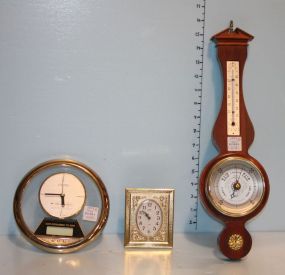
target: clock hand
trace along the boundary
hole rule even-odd
[[[62,196],[62,194],[60,193],[44,193],[44,195],[49,196]]]
[[[64,182],[64,178],[65,174],[63,172],[62,183],[62,187],[61,194],[63,194],[63,190]]]
[[[64,179],[65,175],[63,172],[62,183],[62,188],[60,198],[61,196],[61,206],[64,207],[65,205],[65,200],[64,202],[65,194],[63,193],[64,183]]]
[[[60,196],[61,198],[61,206],[64,207],[65,205],[65,201],[64,200],[65,194],[59,193],[44,193],[44,195],[49,196]]]
[[[233,193],[231,194],[231,198],[232,200],[235,196],[236,198],[235,194],[236,190],[233,190]]]
[[[233,199],[235,197],[235,193],[236,191],[234,187],[234,186],[237,181],[232,185],[232,189],[233,191],[231,195],[231,199]]]
[[[241,185],[237,179],[233,185],[232,184],[233,193],[231,195],[231,199],[237,196],[235,194],[239,189],[240,191]]]
[[[143,211],[142,211],[148,219],[149,221],[151,218],[147,212]]]
[[[65,205],[65,200],[64,202],[65,194],[62,194],[60,195],[61,199],[61,206],[64,207]]]
[[[240,178],[243,171],[242,167],[241,170],[241,171],[239,176],[237,180],[237,184],[238,183]]]

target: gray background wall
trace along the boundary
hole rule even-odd
[[[26,172],[39,163],[50,159],[64,157],[78,160],[90,166],[101,176],[109,192],[111,203],[111,212],[105,231],[109,233],[124,232],[124,187],[171,187],[176,189],[175,232],[191,231],[189,224],[191,149],[193,102],[193,73],[195,69],[195,46],[193,41],[197,16],[196,1],[184,0],[139,0],[71,0],[19,1],[0,1],[0,123],[1,127],[0,144],[1,181],[0,202],[1,215],[0,234],[18,234],[12,212],[13,195],[19,182]],[[228,27],[229,20],[233,19],[237,26],[254,35],[255,39],[251,42],[244,77],[244,92],[249,113],[255,127],[256,137],[250,152],[265,166],[271,181],[271,194],[266,210],[248,226],[252,230],[285,230],[285,222],[283,218],[284,171],[284,118],[285,112],[284,69],[285,53],[284,49],[285,1],[245,0],[213,0],[206,3],[205,53],[201,143],[201,163],[202,167],[217,153],[211,143],[211,132],[221,99],[221,80],[213,44],[209,40],[212,35]],[[221,226],[198,207],[198,231],[216,231]]]

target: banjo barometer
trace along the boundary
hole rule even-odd
[[[221,108],[214,126],[213,133],[213,140],[219,151],[218,156],[208,163],[201,174],[200,181],[200,194],[202,202],[208,212],[224,224],[224,230],[219,234],[218,242],[221,252],[227,257],[231,259],[239,259],[247,255],[251,248],[252,244],[252,239],[249,233],[245,227],[246,222],[258,214],[264,206],[268,198],[269,192],[269,182],[268,177],[262,165],[247,152],[254,139],[254,129],[245,106],[242,87],[242,75],[247,53],[248,42],[253,39],[253,36],[238,28],[234,30],[232,22],[229,28],[213,36],[212,39],[215,43],[217,48],[217,55],[220,63],[223,79],[223,98]]]

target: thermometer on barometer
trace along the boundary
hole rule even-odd
[[[239,98],[239,62],[237,61],[227,61],[227,116],[227,131],[228,135],[240,136],[240,119]]]

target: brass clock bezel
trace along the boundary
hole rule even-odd
[[[97,238],[105,226],[108,219],[109,213],[109,197],[105,186],[103,182],[99,176],[90,168],[84,164],[77,161],[72,160],[68,159],[57,159],[55,160],[50,160],[40,164],[29,171],[24,177],[19,184],[15,193],[13,204],[13,210],[16,223],[24,237],[31,243],[37,247],[43,250],[53,253],[68,253],[76,251],[84,247]],[[69,167],[74,167],[80,170],[91,178],[93,182],[97,187],[99,191],[102,203],[102,207],[100,216],[98,218],[98,222],[91,231],[91,232],[78,241],[74,242],[70,244],[60,244],[48,243],[43,241],[32,232],[26,223],[23,216],[22,211],[22,200],[25,189],[29,184],[32,178],[45,170],[56,166]]]
[[[248,159],[238,156],[229,156],[231,157],[226,157],[217,162],[209,171],[205,182],[205,192],[206,196],[211,204],[217,211],[226,216],[236,218],[243,217],[248,215],[255,211],[260,205],[262,203],[265,193],[265,180],[262,172],[253,162]],[[262,193],[260,197],[259,196],[258,201],[253,207],[249,207],[245,208],[242,212],[241,210],[235,213],[232,212],[231,209],[224,206],[223,207],[214,199],[210,193],[210,180],[211,176],[213,173],[213,171],[217,171],[217,167],[223,166],[222,165],[227,162],[231,162],[232,161],[238,161],[247,163],[257,171],[259,175],[262,180]]]
[[[174,210],[174,189],[160,189],[138,188],[127,188],[125,191],[125,237],[124,244],[126,248],[173,248],[173,232]],[[151,236],[147,236],[142,233],[138,228],[136,219],[137,211],[141,204],[146,200],[152,200],[156,202],[161,209],[162,215],[162,223],[159,229],[155,235]]]

